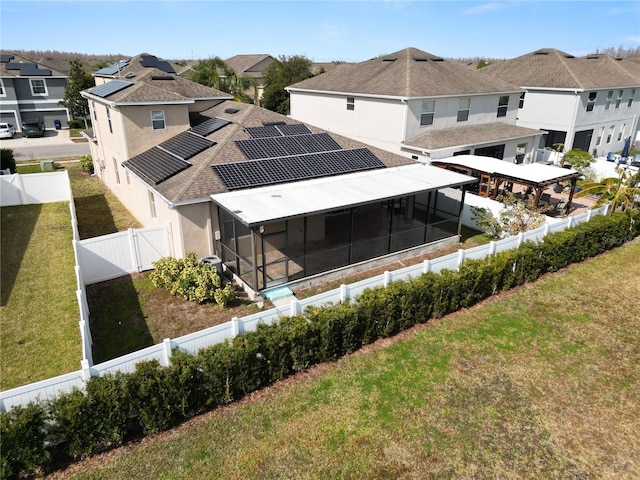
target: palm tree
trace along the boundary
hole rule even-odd
[[[253,87],[254,92],[257,96],[257,85],[254,79],[246,75],[239,75],[220,58],[216,57],[200,61],[198,65],[188,74],[188,78],[192,81],[233,95],[235,100],[240,102],[251,103],[252,99],[247,95],[246,91]]]
[[[640,172],[633,173],[627,169],[618,168],[619,176],[615,177],[604,178],[598,182],[585,182],[582,186],[582,190],[576,193],[573,197],[577,198],[589,195],[598,195],[599,198],[594,206],[598,207],[606,203],[610,203],[609,213],[620,210],[639,208],[640,204]]]

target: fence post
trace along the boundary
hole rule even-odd
[[[130,240],[131,258],[133,265],[132,265],[135,271],[140,272],[141,270],[140,259],[139,261],[140,256],[138,250],[137,231],[133,228],[129,228],[128,231],[129,238]]]
[[[489,249],[488,256],[494,256],[496,253],[496,245],[495,241],[491,240],[489,243]]]
[[[171,339],[167,338],[166,337],[163,341],[163,363],[162,361],[163,366],[168,367],[171,365],[172,347],[172,343]]]
[[[593,209],[592,211],[591,209],[587,211],[586,221],[589,222],[590,222],[592,215]]]
[[[574,217],[570,216],[569,215],[568,221],[567,228],[572,228],[574,225]]]
[[[517,236],[517,245],[518,247],[522,244],[524,239],[524,235],[523,232],[519,232]]]
[[[431,271],[431,264],[430,260],[426,259],[428,260],[424,260],[423,265],[423,273],[425,273],[425,274]]]
[[[239,335],[239,321],[238,317],[232,317],[231,321],[232,327],[232,334],[234,337],[238,335]]]
[[[93,372],[89,364],[88,360],[84,359],[82,360],[81,361],[81,369],[82,375],[84,380],[87,381],[93,376],[92,374]]]
[[[290,304],[290,316],[294,317],[300,313],[299,310],[299,305],[300,307],[298,300],[294,298],[294,299]]]
[[[550,227],[548,223],[545,223],[543,233],[543,237],[546,237],[549,233]]]
[[[383,275],[383,284],[385,288],[389,285],[388,284],[392,281],[392,276],[391,272],[387,271],[385,271]]]
[[[349,289],[347,285],[343,284],[341,284],[340,287],[340,301],[343,302],[349,299]]]
[[[465,259],[465,250],[459,248],[458,253],[457,266],[458,268],[464,263]]]

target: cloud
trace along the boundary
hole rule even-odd
[[[481,14],[495,11],[510,7],[512,2],[490,2],[488,3],[479,4],[473,7],[467,9],[462,12],[465,14]]]

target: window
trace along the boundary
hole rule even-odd
[[[611,143],[611,141],[613,134],[615,126],[613,125],[611,126],[610,127],[609,132],[608,134],[606,143]]]
[[[497,117],[505,117],[507,114],[508,107],[509,101],[509,97],[508,95],[506,96],[500,96],[499,100],[497,113]]]
[[[599,134],[596,141],[596,145],[601,145],[602,140],[604,133],[604,131],[605,127],[601,127]]]
[[[151,112],[151,119],[153,130],[165,130],[165,117],[164,110],[156,110]]]
[[[457,121],[459,122],[468,120],[470,107],[470,98],[460,98],[459,101],[459,107],[457,115]]]
[[[120,184],[120,179],[119,174],[118,165],[117,161],[115,157],[112,157],[113,164],[115,173],[116,184]]]
[[[586,111],[593,111],[594,106],[597,95],[597,92],[589,92],[587,105],[586,107]]]
[[[6,95],[6,94],[3,83],[2,79],[0,79],[0,97],[5,97]]]
[[[110,107],[107,105],[105,105],[107,118],[108,124],[109,129],[110,133],[113,133],[111,118],[110,113]]]
[[[422,108],[420,118],[420,126],[432,125],[434,120],[435,101],[422,101]]]
[[[347,104],[346,106],[347,110],[354,110],[355,108],[355,98],[353,97],[347,97]]]
[[[92,105],[93,116],[94,120],[97,120],[97,114],[95,104],[96,103],[92,101],[91,103]]]
[[[626,129],[626,124],[623,123],[618,135],[617,140],[618,141],[620,141],[622,138]]]
[[[149,195],[150,210],[151,216],[154,219],[158,218],[157,217],[155,198],[154,194],[152,191],[148,191]]]
[[[623,94],[624,90],[618,90],[618,96],[616,102],[616,109],[619,108],[622,101]]]
[[[613,90],[609,90],[607,94],[607,98],[605,106],[605,108],[607,111],[610,107],[613,95]]]
[[[30,79],[30,84],[32,95],[44,96],[48,95],[47,90],[46,84],[44,79]]]
[[[520,96],[519,103],[519,107],[520,109],[523,108],[524,105],[525,95],[526,92],[522,92]]]
[[[630,96],[628,102],[628,107],[630,107],[632,106],[636,91],[636,90],[634,87],[631,91]]]

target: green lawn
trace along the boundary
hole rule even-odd
[[[637,287],[640,283],[640,239],[631,244],[471,308],[371,346],[332,364],[319,366],[242,401],[194,419],[179,428],[81,463],[64,473],[64,478],[119,479],[194,479],[413,479],[446,478],[640,478],[640,341],[640,317],[637,306]]]
[[[78,327],[79,313],[75,291],[76,287],[70,213],[67,201],[49,204],[8,207],[1,208],[1,315],[0,348],[0,388],[3,390],[80,369],[81,351],[80,336]]]

